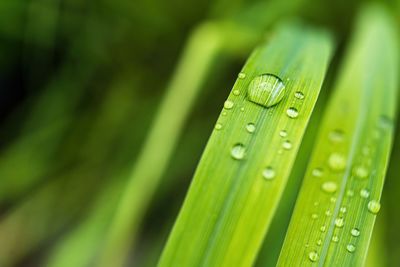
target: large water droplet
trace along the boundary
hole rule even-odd
[[[328,193],[332,193],[336,192],[337,188],[337,186],[336,182],[330,181],[326,181],[328,182],[324,182],[321,187],[323,191],[327,192]]]
[[[252,123],[250,123],[246,125],[246,130],[250,133],[254,133],[256,129],[255,125]]]
[[[224,103],[224,108],[230,110],[228,109],[232,109],[234,105],[234,103],[232,101],[228,100],[227,99]]]
[[[291,108],[288,108],[286,112],[288,116],[288,117],[293,118],[297,118],[299,113],[297,112],[299,111],[295,108],[293,107],[289,107]]]
[[[328,160],[328,164],[332,171],[335,171],[339,172],[344,170],[346,166],[346,160],[345,156],[339,153],[332,153],[329,158]]]
[[[351,231],[351,235],[354,237],[358,237],[360,234],[360,230],[357,228],[353,228]]]
[[[318,260],[319,256],[317,252],[315,251],[311,251],[313,252],[310,252],[308,256],[309,258],[309,260],[313,261],[311,262],[316,262]]]
[[[237,160],[242,160],[244,158],[245,154],[245,148],[243,144],[239,143],[235,145],[234,145],[231,150],[231,154],[232,158],[236,159]]]
[[[370,200],[372,201],[369,201],[368,205],[368,209],[371,213],[376,214],[380,211],[381,206],[379,202],[375,200]]]
[[[274,75],[270,74],[264,74],[254,78],[250,83],[248,88],[248,92],[249,100],[257,104],[261,105],[265,107],[270,107],[279,103],[283,99],[285,92],[285,86],[281,79]]]
[[[266,167],[263,171],[263,177],[267,180],[271,180],[275,178],[275,170],[271,167]]]

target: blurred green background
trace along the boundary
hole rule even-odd
[[[120,200],[124,193],[135,194],[135,189],[126,191],[135,175],[134,170],[141,169],[141,186],[147,190],[137,198],[136,229],[127,237],[128,266],[155,266],[183,199],[198,161],[220,111],[221,105],[228,94],[242,65],[257,43],[267,38],[274,26],[282,20],[294,18],[332,30],[339,45],[328,77],[334,77],[337,65],[351,33],[353,21],[364,0],[325,1],[321,0],[215,0],[170,1],[154,0],[1,0],[0,7],[0,266],[96,266]],[[378,224],[380,245],[374,246],[385,259],[385,266],[400,266],[399,189],[400,134],[398,130],[384,196],[383,213]],[[400,31],[400,1],[381,1],[391,10]],[[329,95],[329,78],[319,105],[323,108],[324,101]],[[150,171],[148,180],[146,170],[159,168],[159,173]],[[192,91],[191,101],[182,93]],[[213,41],[217,44],[214,48],[206,49]]]

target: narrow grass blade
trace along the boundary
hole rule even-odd
[[[329,61],[332,45],[330,37],[324,32],[308,29],[302,25],[291,24],[283,26],[277,31],[269,44],[260,46],[251,56],[239,76],[219,118],[199,165],[185,201],[158,266],[248,266],[252,264],[265,234],[285,185],[305,128],[316,100]],[[264,95],[266,88],[274,89],[272,95]]]
[[[380,207],[380,198],[393,135],[393,118],[395,114],[398,67],[398,48],[396,32],[388,15],[382,8],[373,6],[363,10],[357,25],[356,34],[347,55],[346,60],[333,95],[330,100],[308,168],[279,260],[278,266],[363,266],[367,252],[375,219]]]

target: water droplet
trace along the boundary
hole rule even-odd
[[[320,168],[316,168],[312,171],[312,175],[316,177],[322,177],[323,173],[323,170]]]
[[[217,130],[221,130],[222,128],[222,124],[218,123],[215,125],[215,129]]]
[[[364,179],[368,177],[369,173],[367,169],[363,166],[357,166],[353,169],[353,173],[357,178],[362,179]]]
[[[323,232],[327,231],[326,230],[326,226],[324,225],[320,227],[320,231]]]
[[[351,235],[354,237],[358,237],[360,234],[360,230],[357,228],[353,228],[351,231]]]
[[[363,198],[367,199],[368,198],[370,194],[368,190],[366,189],[362,189],[360,192],[360,196]]]
[[[287,136],[287,132],[285,130],[281,130],[279,134],[281,137],[286,137]]]
[[[316,201],[315,203],[314,201],[314,206],[318,206],[319,204],[320,203]]]
[[[245,155],[245,148],[243,144],[237,143],[239,144],[234,145],[231,151],[231,155],[233,159],[239,160],[243,159]]]
[[[332,238],[332,241],[336,243],[339,241],[339,237],[336,235],[335,234]]]
[[[232,101],[228,100],[227,99],[224,103],[224,108],[230,110],[228,109],[232,109],[234,105],[234,103]]]
[[[329,217],[332,215],[332,212],[329,210],[326,210],[325,214],[328,218]]]
[[[301,100],[304,99],[304,94],[300,91],[296,91],[294,95],[295,97],[296,98]]]
[[[355,251],[356,247],[352,244],[348,244],[346,247],[347,251],[351,253]]]
[[[292,146],[291,142],[286,140],[286,142],[285,140],[282,144],[282,146],[285,150],[289,150],[293,147]]]
[[[376,214],[380,211],[381,206],[380,203],[375,200],[370,200],[372,201],[369,201],[368,205],[368,209],[371,213]]]
[[[225,112],[224,110],[222,113],[222,116],[226,116],[227,114],[226,110]]]
[[[254,78],[250,83],[248,88],[248,92],[249,100],[255,103],[266,107],[270,107],[279,103],[283,99],[285,92],[285,86],[281,79],[274,75],[270,74],[264,74]]]
[[[335,203],[337,199],[335,197],[331,197],[330,200],[331,203]]]
[[[320,239],[316,242],[318,246],[321,246],[322,244],[322,240]]]
[[[312,220],[313,219],[317,219],[318,218],[318,214],[314,213],[311,215]]]
[[[255,125],[252,123],[250,123],[246,125],[246,130],[250,133],[254,133],[254,132],[256,129]]]
[[[342,213],[346,213],[347,212],[347,208],[343,206],[343,207],[340,208],[340,212]]]
[[[337,184],[335,182],[331,181],[326,181],[328,182],[324,182],[321,187],[323,191],[327,192],[328,193],[332,193],[336,192],[337,188]]]
[[[339,172],[344,170],[346,166],[346,159],[343,154],[337,153],[332,153],[329,158],[328,160],[328,164],[332,171],[336,171]]]
[[[241,79],[245,79],[246,75],[245,73],[241,72],[238,74],[238,78]]]
[[[292,107],[291,107],[289,108],[288,108],[286,112],[289,117],[292,118],[297,118],[299,113],[298,114],[298,110],[296,108]]]
[[[342,228],[344,225],[344,219],[342,218],[336,218],[335,221],[335,226],[339,228]]]
[[[344,137],[344,132],[341,130],[336,129],[332,131],[329,134],[329,139],[333,142],[338,143],[343,141]]]
[[[233,93],[233,95],[238,96],[240,95],[240,91],[238,90],[234,90]]]
[[[263,171],[263,177],[267,180],[271,180],[275,178],[275,170],[271,167],[266,167]]]
[[[348,191],[347,189],[346,195],[349,197],[353,197],[354,195],[354,191],[350,189]]]
[[[243,106],[240,110],[241,112],[245,112],[243,111],[245,110]]]
[[[312,262],[316,262],[318,260],[319,256],[317,252],[315,251],[311,251],[313,252],[310,252],[308,256],[309,258]]]

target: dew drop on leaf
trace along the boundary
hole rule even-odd
[[[332,142],[337,143],[342,142],[344,138],[344,132],[342,130],[336,129],[334,130],[332,130],[329,134],[329,138]]]
[[[263,171],[263,177],[267,180],[271,180],[275,178],[275,170],[271,167],[266,167]]]
[[[296,98],[302,100],[304,99],[304,94],[300,91],[296,91],[294,95],[295,97]]]
[[[237,160],[242,160],[244,158],[245,154],[245,148],[243,144],[239,143],[235,145],[234,145],[231,150],[231,154],[232,158],[236,159]]]
[[[354,237],[358,237],[360,234],[360,230],[357,228],[353,228],[351,231],[351,235]]]
[[[308,256],[309,260],[313,261],[311,262],[316,262],[318,260],[319,256],[317,252],[315,251],[311,251],[313,252],[310,252]]]
[[[293,119],[298,117],[299,113],[297,109],[293,107],[291,107],[287,109],[286,114],[289,116],[287,117],[293,118]]]
[[[324,192],[328,193],[332,193],[336,192],[337,188],[337,186],[336,182],[330,181],[326,181],[328,182],[324,182],[321,187]]]
[[[361,179],[364,179],[368,177],[369,173],[367,169],[363,166],[359,165],[361,166],[357,166],[353,169],[353,173],[357,178]]]
[[[339,228],[342,228],[344,225],[344,219],[342,218],[336,218],[335,221],[335,226]]]
[[[344,170],[346,166],[346,159],[343,154],[337,153],[333,153],[329,156],[328,163],[328,164],[332,171],[334,171],[339,172]]]
[[[248,89],[248,96],[250,101],[265,107],[270,107],[279,103],[283,98],[285,94],[285,86],[281,79],[274,75],[270,74],[264,74],[254,78],[250,83]]]
[[[379,202],[375,200],[370,200],[372,201],[369,201],[368,205],[368,209],[371,213],[376,214],[380,211],[381,206]]]
[[[217,123],[215,126],[216,131],[217,130],[221,130],[222,128],[222,124],[221,123]]]
[[[227,99],[224,103],[224,108],[228,110],[233,108],[234,104],[232,101],[228,100]]]
[[[286,137],[287,135],[287,131],[283,130],[281,130],[279,134],[281,137]]]
[[[254,133],[256,129],[255,125],[253,124],[255,123],[248,123],[246,126],[246,128],[247,132],[252,133]]]
[[[346,247],[347,251],[351,253],[355,251],[356,247],[352,244],[348,244]]]
[[[289,150],[293,147],[292,146],[291,142],[286,140],[286,141],[283,142],[282,146],[285,150]]]
[[[361,190],[360,191],[360,196],[363,198],[367,199],[368,198],[370,194],[368,190],[367,189],[363,189]]]
[[[245,73],[241,72],[238,74],[238,78],[241,79],[245,79],[246,75]]]
[[[318,177],[322,177],[323,173],[323,170],[320,168],[315,168],[314,170],[313,168],[312,174],[313,176]]]

